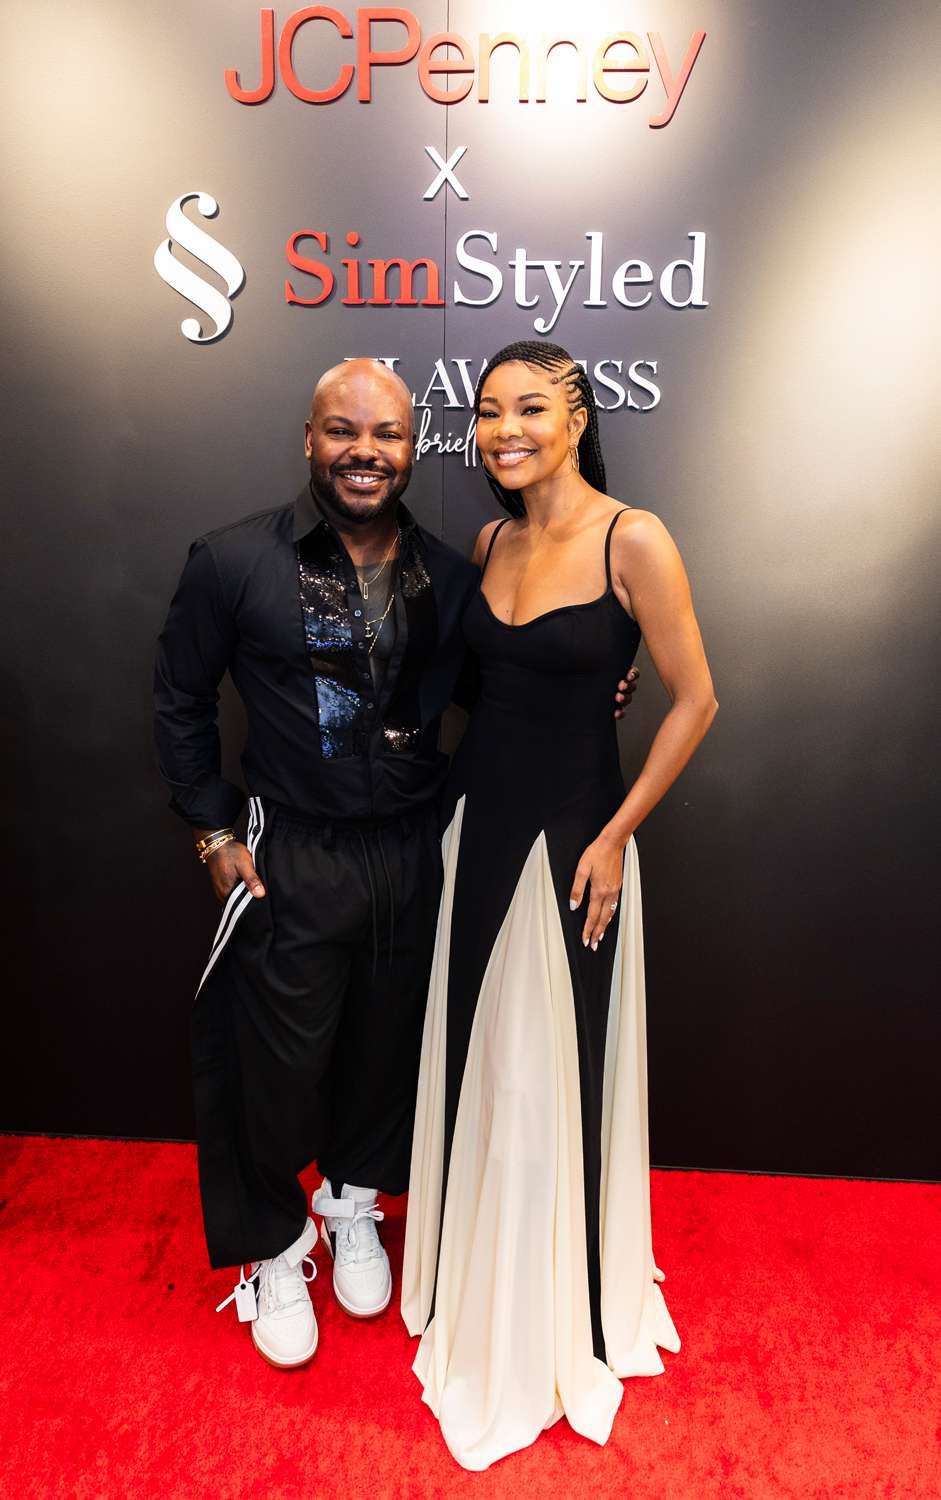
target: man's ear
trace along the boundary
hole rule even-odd
[[[305,422],[305,455],[308,460],[312,457],[312,428],[309,420]]]

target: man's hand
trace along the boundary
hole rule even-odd
[[[264,898],[265,890],[258,876],[250,853],[245,844],[235,840],[231,840],[209,856],[206,862],[214,892],[219,901],[224,903],[241,880],[254,898]]]
[[[623,717],[626,707],[630,706],[631,701],[636,688],[640,673],[640,668],[632,667],[627,674],[626,678],[618,682],[615,697],[616,707],[614,713],[615,720],[619,720]]]

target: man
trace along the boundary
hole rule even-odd
[[[304,436],[311,480],[293,504],[257,513],[194,542],[159,643],[156,678],[158,754],[174,808],[191,825],[223,912],[193,1011],[193,1060],[201,1193],[210,1264],[243,1266],[232,1299],[261,1356],[280,1368],[300,1366],[316,1352],[317,1326],[307,1287],[317,1233],[297,1174],[315,1158],[325,1178],[312,1203],[334,1261],[334,1295],[353,1317],[376,1316],[392,1297],[389,1264],[377,1231],[377,1194],[405,1191],[423,1018],[441,881],[437,796],[447,765],[438,748],[439,724],[465,666],[460,619],[478,579],[476,568],[417,524],[402,503],[413,459],[413,411],[407,386],[379,361],[354,360],[327,371],[316,387]],[[251,795],[246,843],[232,831],[245,795],[221,776],[216,711],[219,683],[228,670],[244,702],[249,723],[242,763]]]

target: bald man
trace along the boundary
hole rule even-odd
[[[419,1051],[441,878],[437,796],[447,764],[438,747],[440,716],[454,694],[465,656],[459,621],[479,575],[471,564],[418,525],[402,503],[413,460],[413,409],[405,384],[378,361],[356,360],[329,370],[316,387],[304,437],[311,478],[294,503],[258,512],[194,542],[160,639],[156,673],[158,755],[173,807],[191,827],[223,912],[193,1010],[193,1053],[201,1196],[211,1265],[242,1267],[232,1300],[263,1358],[284,1369],[304,1364],[316,1351],[317,1326],[307,1288],[317,1231],[297,1174],[315,1159],[325,1176],[312,1205],[332,1254],[334,1293],[349,1314],[365,1318],[382,1312],[391,1298],[390,1267],[377,1230],[377,1192],[400,1194],[407,1185]],[[216,710],[219,685],[227,670],[246,706],[248,729],[241,763],[250,794],[246,840],[233,832],[246,797],[221,775]]]

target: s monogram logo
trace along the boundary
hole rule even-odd
[[[169,237],[159,244],[154,255],[154,266],[161,278],[202,312],[212,324],[211,330],[204,332],[199,320],[190,316],[180,324],[183,335],[192,342],[207,343],[223,336],[232,321],[231,299],[241,287],[244,280],[243,267],[232,252],[184,215],[182,206],[192,199],[196,200],[198,211],[208,219],[218,212],[219,204],[210,194],[200,191],[186,192],[173,202],[167,212],[165,222]],[[173,245],[181,247],[219,275],[225,283],[228,297],[173,256]]]

